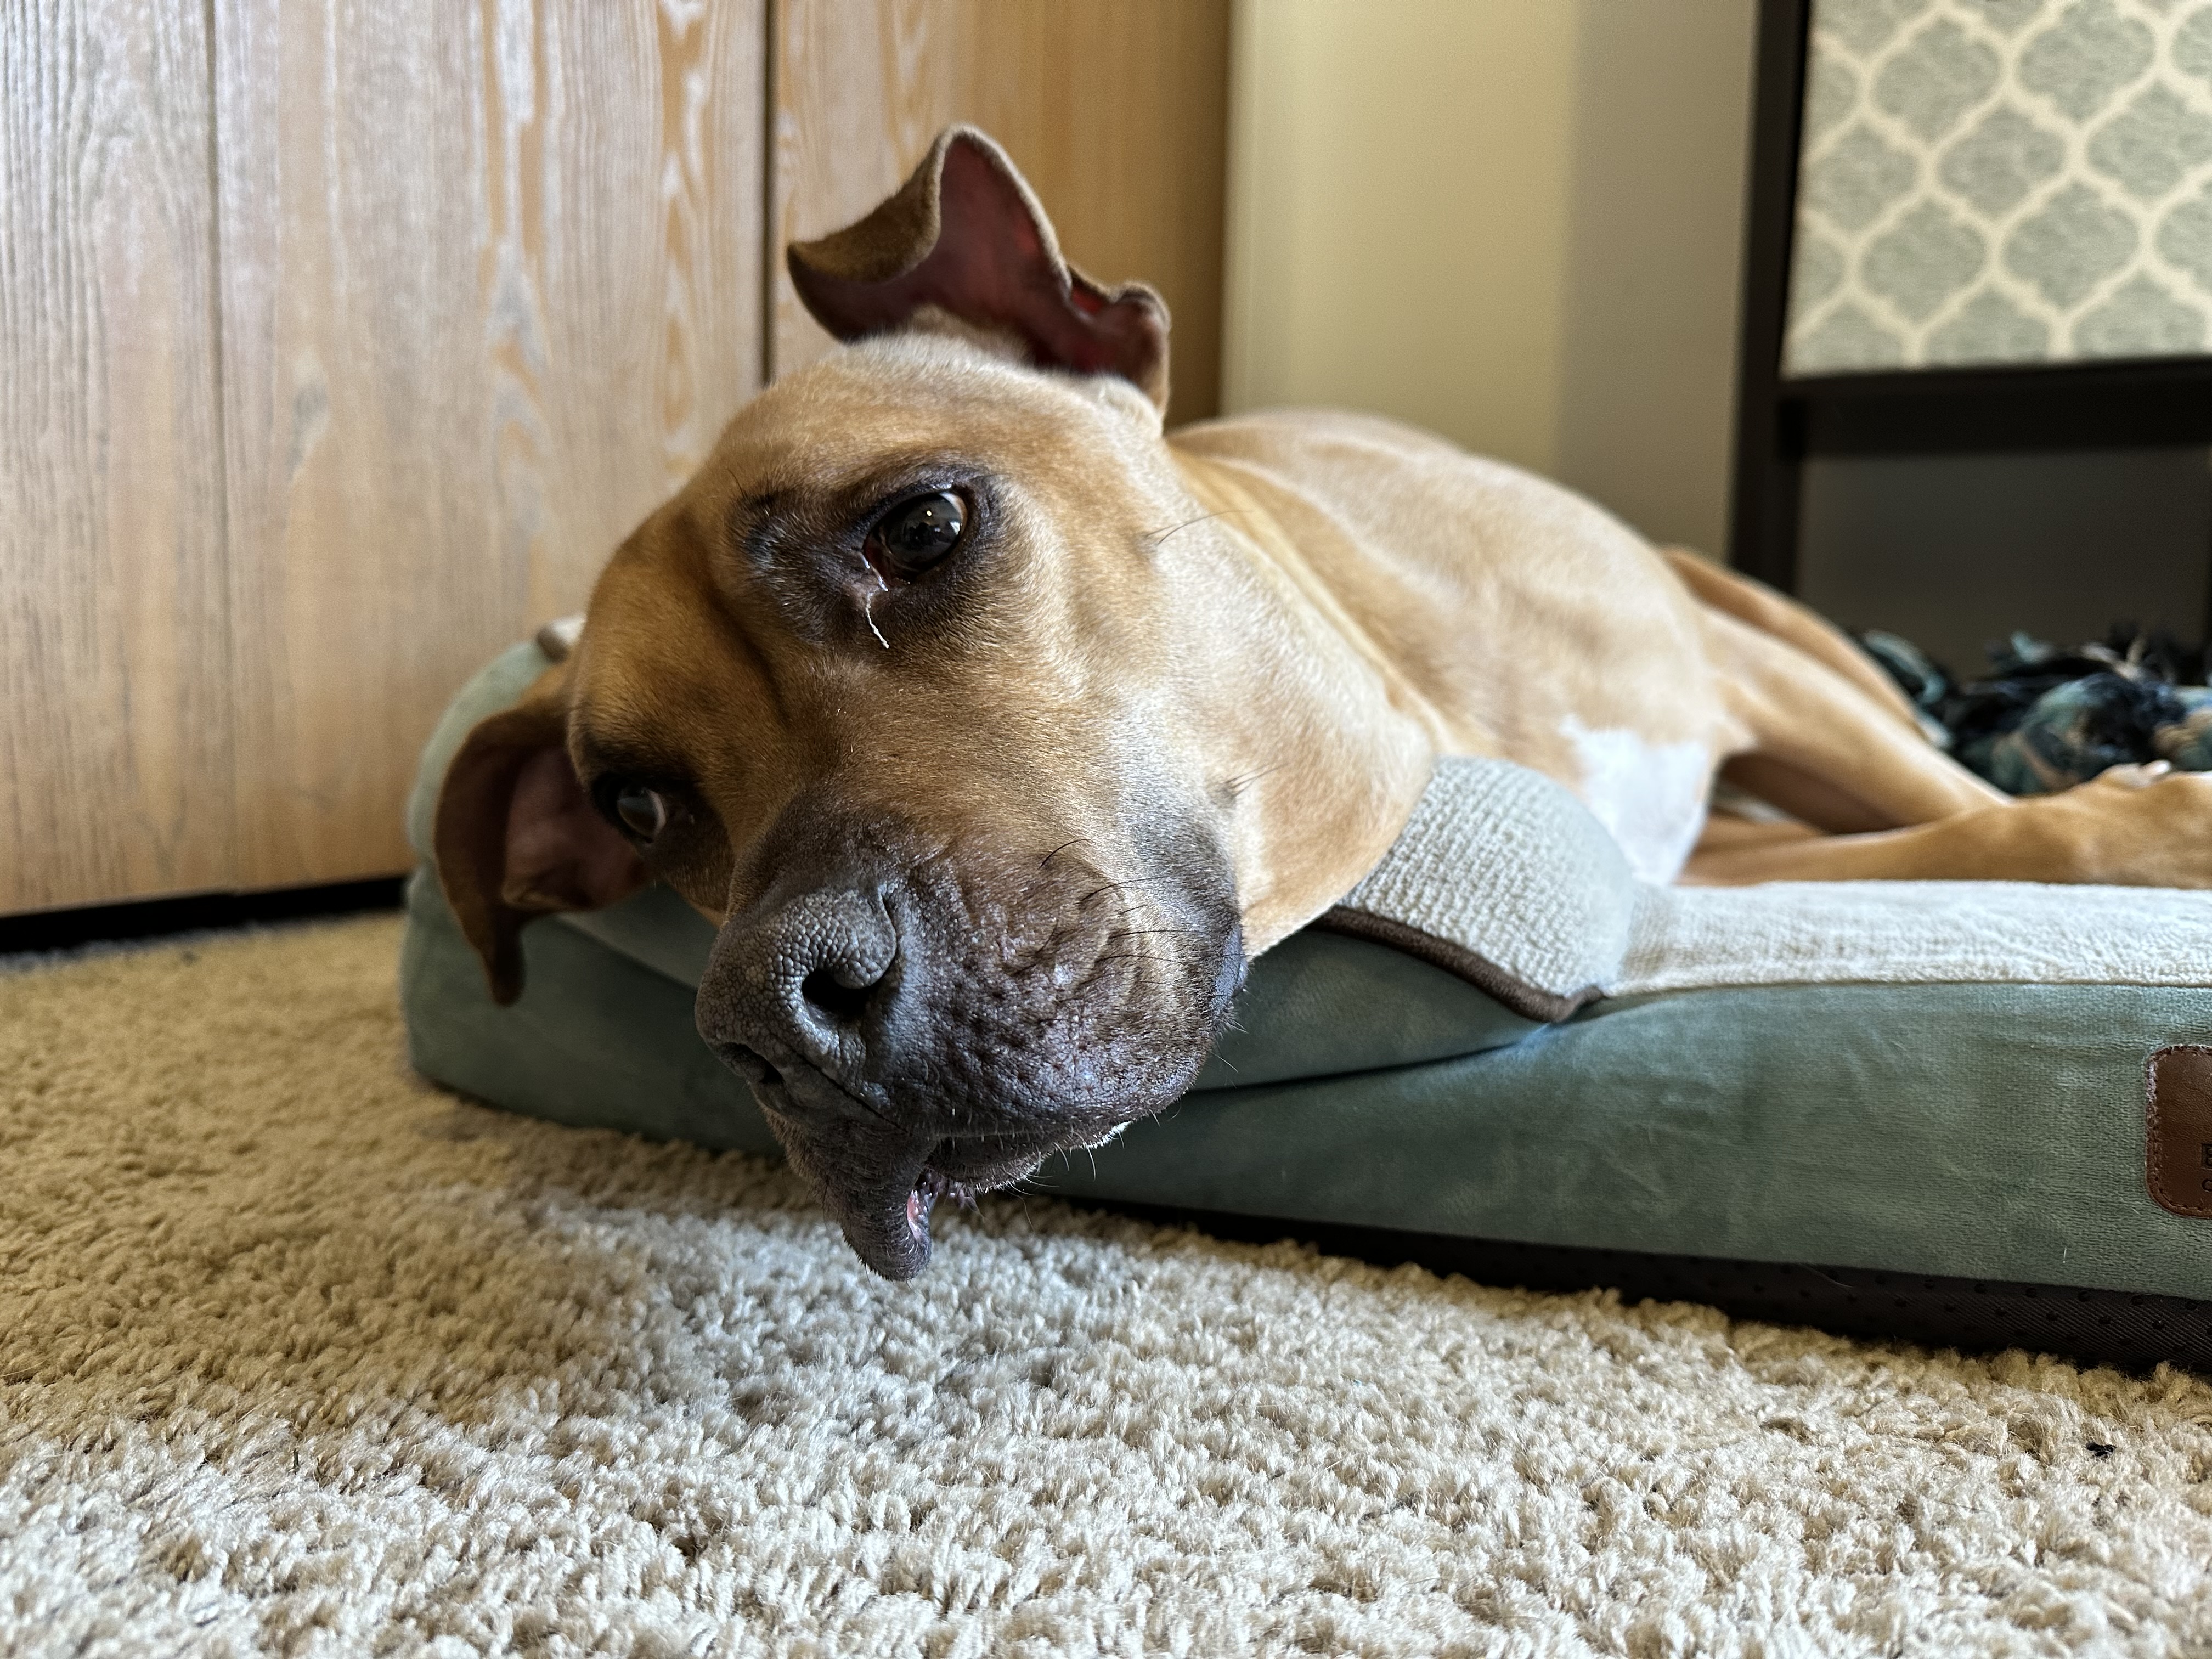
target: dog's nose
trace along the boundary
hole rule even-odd
[[[721,992],[711,1000],[720,1014],[704,1035],[732,1067],[760,1082],[762,1062],[773,1066],[793,1056],[849,1086],[865,1073],[868,1030],[880,1026],[885,1006],[896,993],[900,936],[878,890],[852,885],[808,890],[722,933],[708,973]]]

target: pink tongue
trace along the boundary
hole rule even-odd
[[[909,1193],[906,1205],[906,1216],[908,1227],[914,1237],[919,1240],[926,1237],[921,1194],[918,1189]]]

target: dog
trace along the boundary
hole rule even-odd
[[[1845,636],[1788,599],[1685,553],[1664,553],[1565,489],[1383,420],[1325,412],[1266,412],[1164,431],[1170,317],[1149,287],[1103,288],[1068,264],[1029,185],[983,133],[943,133],[903,187],[852,227],[787,251],[798,293],[845,348],[771,386],[734,418],[699,474],[619,546],[596,586],[574,653],[468,737],[443,781],[434,852],[443,889],[502,1003],[521,990],[520,928],[544,913],[609,905],[658,878],[719,925],[696,1006],[700,1034],[751,1086],[782,1145],[870,1268],[898,1279],[927,1264],[933,1206],[1024,1178],[1052,1152],[1095,1146],[1184,1092],[1254,958],[1337,902],[1391,847],[1441,756],[1502,757],[1579,795],[1647,881],[1984,878],[2188,886],[2212,885],[2212,777],[2125,767],[2058,796],[2010,800],[1931,745],[1900,694]],[[1708,811],[1716,777],[1778,810],[1761,821]]]

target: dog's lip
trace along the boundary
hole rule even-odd
[[[842,1120],[872,1119],[880,1123],[888,1121],[876,1106],[805,1059],[786,1054],[772,1058],[750,1045],[732,1042],[717,1045],[722,1060],[750,1083],[763,1109],[799,1124],[817,1124]]]
[[[819,1192],[821,1198],[838,1219],[848,1242],[867,1267],[894,1281],[915,1277],[928,1265],[932,1253],[931,1219],[938,1201],[945,1196],[972,1208],[974,1185],[932,1162],[954,1144],[925,1136],[917,1136],[919,1157],[894,1158],[883,1180]],[[733,1043],[721,1046],[722,1057],[752,1085],[760,1104],[788,1147],[794,1135],[802,1141],[866,1121],[878,1132],[889,1126],[882,1114],[809,1061],[785,1056],[781,1064],[750,1047]]]
[[[804,1058],[782,1054],[773,1058],[750,1047],[733,1042],[717,1045],[723,1060],[747,1080],[787,1150],[820,1143],[821,1137],[890,1136],[904,1147],[887,1146],[881,1179],[813,1183],[863,1263],[888,1279],[901,1280],[920,1274],[932,1260],[932,1218],[939,1200],[949,1197],[963,1208],[973,1208],[978,1193],[1021,1181],[1054,1152],[1100,1144],[1122,1125],[1082,1121],[1056,1122],[1050,1127],[949,1135],[896,1128],[884,1113]]]
[[[926,1164],[951,1182],[981,1190],[1019,1178],[1053,1152],[1100,1146],[1126,1126],[1127,1120],[1117,1116],[1109,1120],[1073,1119],[1056,1123],[1048,1130],[1017,1128],[938,1136]],[[752,1048],[728,1044],[722,1050],[725,1060],[761,1093],[763,1109],[799,1128],[824,1126],[835,1117],[889,1123],[885,1113],[809,1061],[792,1056],[773,1061]],[[1018,1173],[1000,1173],[1018,1164],[1024,1166]]]

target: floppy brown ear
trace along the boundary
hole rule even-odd
[[[801,300],[830,332],[844,341],[902,326],[921,307],[934,306],[972,325],[1010,331],[1022,339],[1038,366],[1121,375],[1139,386],[1163,411],[1167,407],[1169,313],[1158,294],[1142,283],[1109,292],[1065,262],[1051,225],[1025,181],[995,143],[972,127],[946,129],[901,189],[860,221],[824,239],[790,246],[787,263]]]
[[[483,960],[495,1002],[511,1004],[523,988],[520,929],[536,916],[555,911],[598,908],[617,902],[644,886],[648,873],[634,848],[592,808],[568,757],[561,670],[550,672],[520,705],[486,718],[472,729],[447,771],[435,815],[434,855],[441,887],[466,939]]]

